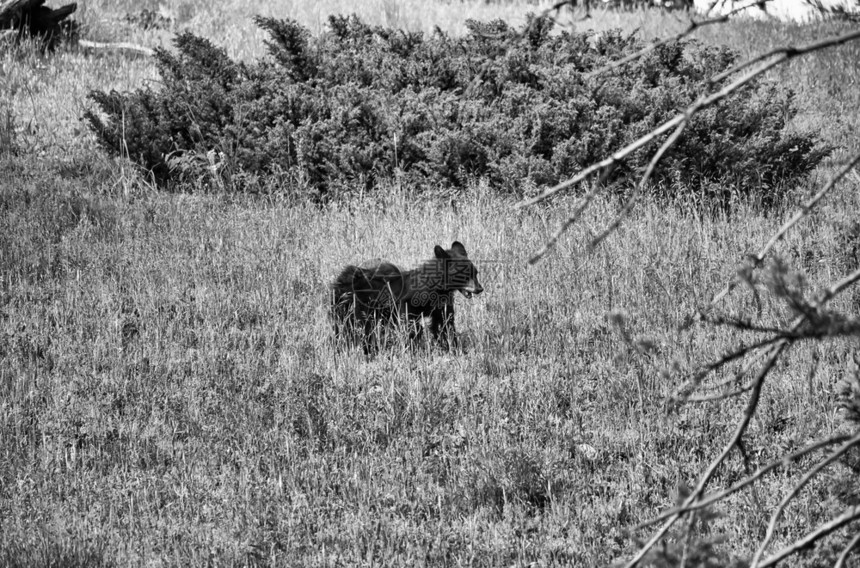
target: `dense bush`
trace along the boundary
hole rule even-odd
[[[438,30],[431,35],[368,26],[354,17],[337,17],[329,18],[329,31],[316,38],[295,22],[260,18],[257,23],[271,34],[267,44],[273,59],[253,64],[236,62],[207,40],[187,33],[176,39],[177,54],[159,49],[156,60],[164,83],[159,90],[144,89],[131,93],[91,93],[100,110],[86,113],[87,120],[110,153],[129,156],[163,183],[203,179],[233,188],[260,186],[262,180],[287,192],[306,187],[321,193],[370,188],[379,180],[397,174],[419,187],[463,187],[472,179],[485,178],[501,191],[521,191],[523,187],[555,184],[649,131],[695,100],[708,87],[707,78],[731,66],[736,56],[732,51],[688,41],[664,46],[613,74],[588,78],[587,73],[641,48],[641,41],[617,33],[551,33],[551,22],[532,19],[521,32],[501,21],[468,23],[469,34],[453,38]],[[781,185],[812,170],[827,153],[811,134],[787,133],[785,126],[795,113],[791,91],[772,82],[761,80],[694,118],[681,139],[656,172],[654,190],[669,197],[681,192],[727,199],[726,187],[739,194],[761,191],[765,197],[774,195]],[[639,174],[650,157],[647,148],[630,157],[611,174],[619,180]]]

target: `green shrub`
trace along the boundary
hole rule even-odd
[[[585,74],[642,47],[640,40],[617,33],[551,33],[551,22],[533,19],[521,32],[499,20],[487,23],[469,21],[465,37],[451,37],[438,30],[429,36],[367,25],[355,18],[335,16],[329,19],[330,31],[314,38],[296,22],[260,18],[257,23],[271,34],[267,45],[273,59],[251,64],[236,62],[207,40],[185,33],[176,40],[177,54],[159,50],[155,59],[164,82],[161,90],[143,89],[130,93],[92,92],[98,109],[85,115],[103,145],[114,155],[128,155],[168,187],[187,180],[228,180],[232,189],[255,184],[264,177],[286,192],[309,186],[319,193],[370,189],[381,179],[398,175],[420,187],[449,186],[462,189],[472,179],[485,178],[501,191],[520,192],[522,187],[554,185],[651,130],[694,101],[706,89],[709,76],[729,68],[737,56],[729,50],[687,41],[663,46],[614,74],[592,77]],[[790,90],[762,79],[696,117],[654,175],[656,194],[672,198],[687,192],[724,202],[736,193],[774,195],[782,184],[809,173],[828,152],[811,134],[787,133],[786,124],[796,113]],[[639,151],[614,170],[613,179],[634,178],[646,166],[652,148]]]

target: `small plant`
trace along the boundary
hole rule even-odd
[[[0,156],[13,155],[17,152],[17,141],[15,120],[11,109],[5,105],[0,105]]]

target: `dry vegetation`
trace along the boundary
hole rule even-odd
[[[842,149],[803,186],[792,187],[784,209],[765,211],[755,203],[742,203],[730,217],[644,203],[594,252],[587,241],[604,229],[623,204],[600,197],[543,263],[526,264],[570,211],[572,197],[521,210],[481,183],[451,198],[419,200],[395,183],[368,197],[347,199],[323,207],[285,200],[160,193],[125,163],[105,158],[80,120],[90,89],[130,90],[157,79],[150,60],[126,54],[62,51],[45,58],[26,48],[0,55],[0,515],[0,566],[167,565],[605,565],[631,554],[647,533],[633,528],[667,508],[712,460],[743,414],[743,400],[684,405],[667,414],[665,403],[698,364],[718,359],[752,336],[729,326],[689,325],[691,317],[734,275],[742,256],[760,249],[800,202],[820,189],[844,157],[860,150],[860,45],[855,43],[793,61],[773,74],[796,88],[802,112],[795,122]],[[343,264],[379,257],[408,266],[432,255],[432,246],[463,241],[478,265],[486,293],[470,302],[456,300],[465,353],[389,352],[372,360],[332,349],[326,286]],[[773,370],[749,434],[713,480],[712,488],[725,488],[772,459],[849,428],[837,404],[838,382],[856,373],[857,337],[796,345]],[[536,5],[376,1],[355,3],[328,1],[312,3],[183,2],[167,13],[175,27],[211,37],[237,58],[257,58],[265,49],[251,15],[292,16],[316,32],[329,13],[356,11],[369,22],[412,29],[461,31],[463,17],[521,19]],[[860,178],[851,176],[774,251],[804,278],[787,277],[786,287],[813,291],[856,269],[860,258]],[[814,462],[806,457],[776,471],[691,524],[693,538],[714,543],[713,566],[753,554],[775,505]],[[841,460],[811,482],[785,512],[771,550],[788,544],[858,501],[857,462]],[[735,23],[699,32],[699,40],[731,44],[745,55],[846,30],[839,22],[803,27]],[[171,30],[143,30],[124,19],[156,4],[103,1],[82,5],[83,36],[101,40],[129,39],[151,46],[170,43]],[[794,317],[784,300],[739,287],[722,302],[720,312],[783,327]],[[635,12],[601,14],[574,25],[663,36],[685,26],[672,15]],[[792,561],[796,565],[832,565],[859,528],[854,523]],[[848,315],[860,309],[860,291],[853,289],[831,302]]]

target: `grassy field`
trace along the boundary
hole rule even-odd
[[[399,186],[324,207],[273,199],[159,193],[126,164],[106,158],[80,120],[91,88],[130,90],[159,80],[149,59],[126,54],[61,51],[47,58],[26,50],[0,55],[0,516],[0,565],[369,565],[606,565],[635,551],[638,524],[673,504],[679,486],[692,485],[737,424],[744,400],[688,405],[668,415],[664,403],[696,365],[717,359],[748,337],[731,328],[683,324],[733,276],[744,255],[758,250],[800,203],[823,185],[848,152],[860,150],[860,43],[795,61],[772,75],[795,86],[802,111],[795,126],[814,129],[841,150],[804,185],[791,189],[786,210],[763,212],[752,203],[730,215],[702,215],[645,203],[597,251],[587,251],[588,239],[605,228],[623,204],[600,198],[542,263],[526,264],[571,210],[572,196],[523,211],[481,184],[452,199],[418,199]],[[470,301],[457,297],[458,323],[466,348],[462,353],[388,351],[372,360],[333,348],[327,315],[328,285],[342,265],[380,257],[412,267],[455,239],[465,243],[487,292]],[[857,348],[857,339],[797,346],[774,369],[748,437],[717,475],[711,487],[727,487],[763,463],[845,428],[833,391]],[[464,17],[518,20],[545,5],[398,1],[272,3],[178,2],[168,13],[179,27],[208,36],[239,58],[263,54],[262,36],[249,19],[256,14],[294,17],[319,32],[328,13],[357,12],[370,22],[419,30],[462,30]],[[860,178],[853,176],[777,247],[777,254],[804,276],[811,292],[857,267],[860,237],[850,230],[860,208]],[[780,470],[718,507],[719,517],[695,527],[696,539],[724,537],[717,552],[748,557],[760,541],[772,509],[812,463],[808,458]],[[844,491],[857,483],[847,466],[836,464],[788,507],[772,547],[785,546],[843,508]],[[846,23],[793,26],[741,22],[700,32],[700,41],[729,43],[745,55],[788,42],[799,43],[846,30]],[[80,14],[86,38],[169,46],[170,32],[134,29],[123,17],[159,3],[86,2]],[[596,13],[577,28],[640,30],[645,38],[668,35],[686,25],[680,17],[658,13]],[[784,302],[739,287],[721,306],[723,312],[784,326],[793,315]],[[795,563],[830,566],[858,528],[853,525]],[[860,295],[855,289],[834,300],[835,307],[856,314]],[[655,347],[640,351],[624,335]]]

